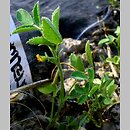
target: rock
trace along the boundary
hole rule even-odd
[[[120,130],[120,104],[117,104],[113,106],[111,110],[111,116],[116,128],[116,130]]]
[[[65,69],[63,70],[64,72],[64,79],[70,78],[71,74],[74,70],[70,69]]]
[[[63,40],[63,44],[60,45],[60,50],[62,50],[61,53],[61,61],[68,63],[70,63],[69,58],[70,54],[73,53],[77,54],[85,52],[85,50],[86,40],[77,40],[70,38],[64,38]],[[85,54],[82,56],[81,56],[85,63],[86,59]]]
[[[110,129],[111,130],[111,129],[114,130],[120,130],[120,103],[116,104],[110,107],[105,113],[106,117],[104,118],[109,120],[109,122],[106,122],[103,127],[104,129],[102,130],[107,130],[107,128],[110,128],[108,130]]]
[[[64,83],[65,91],[68,92],[74,83],[75,81],[75,79],[71,78],[66,78],[68,79],[64,80]]]
[[[61,44],[60,49],[63,49],[63,52],[66,52],[68,54],[73,53],[71,52],[78,53],[84,50],[85,46],[85,42],[84,44],[81,40],[77,40],[70,38],[67,38],[63,39],[63,44]]]
[[[37,61],[30,63],[30,67],[33,80],[33,81],[37,81],[48,78],[49,80],[50,78],[50,77],[52,70],[54,66],[54,65],[48,62],[40,63]]]
[[[83,53],[81,56],[85,69],[88,65],[88,63],[86,53]]]

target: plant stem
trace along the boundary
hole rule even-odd
[[[61,86],[60,90],[59,101],[60,103],[59,108],[56,114],[54,115],[56,116],[53,116],[54,106],[53,102],[54,104],[54,100],[52,97],[52,106],[51,117],[51,121],[49,122],[51,122],[48,127],[50,127],[54,125],[57,121],[59,117],[59,115],[61,111],[62,107],[63,108],[65,101],[65,97],[64,82],[64,78],[61,64],[60,63],[60,56],[58,52],[59,48],[58,50],[58,46],[57,46],[55,51],[53,51],[53,56],[56,57],[57,61],[56,65],[57,65],[58,70],[60,78],[60,82]],[[57,76],[58,72],[57,74],[56,72],[56,78]]]
[[[64,78],[62,68],[60,62],[60,57],[58,55],[58,61],[57,66],[59,70],[60,80],[61,85],[60,94],[59,99],[60,97],[60,107],[62,108],[64,105],[64,98],[65,94],[64,85]]]
[[[52,100],[51,115],[50,118],[49,127],[52,122],[54,113],[54,109],[55,99],[55,93],[53,93]],[[52,84],[54,84],[54,86],[57,82],[58,76],[58,72],[60,71],[57,70]]]
[[[100,122],[102,125],[103,121],[101,111],[101,106],[98,98],[97,95],[95,95],[96,97],[95,96],[97,104],[99,108],[99,111],[97,111],[98,117],[99,115]]]
[[[90,118],[93,122],[97,128],[101,128],[101,124],[97,122],[91,114],[90,113]]]
[[[52,102],[51,113],[49,125],[50,125],[53,119],[54,109],[55,97],[53,95],[52,100]]]
[[[41,30],[41,28],[34,24],[33,26],[39,30],[40,32]]]

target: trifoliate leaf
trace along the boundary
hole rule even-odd
[[[70,58],[71,65],[73,66],[78,70],[84,72],[85,70],[83,62],[79,54],[77,57],[74,53],[71,53]]]

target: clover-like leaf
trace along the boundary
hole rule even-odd
[[[110,62],[113,63],[113,58],[106,58],[106,62]]]
[[[117,86],[118,85],[115,84],[107,86],[107,89],[106,89],[109,96],[112,96],[113,92],[116,90]]]
[[[34,24],[33,20],[31,16],[27,11],[23,9],[19,9],[18,11],[17,9],[16,16],[17,19],[21,24],[26,25],[33,25]]]
[[[118,56],[114,56],[113,60],[114,62],[114,64],[119,64],[120,62],[120,57]]]
[[[88,80],[88,76],[86,75],[84,75],[86,74],[80,71],[74,71],[73,73],[72,71],[71,77],[78,80]]]
[[[112,44],[116,38],[112,35],[105,35],[106,38],[100,40],[98,44],[99,45],[104,44],[108,45],[106,44]]]
[[[77,57],[74,53],[71,53],[70,58],[71,65],[73,66],[78,70],[84,72],[85,70],[83,62],[79,54]]]
[[[120,57],[119,56],[115,56],[112,58],[108,58],[107,57],[106,62],[110,62],[117,65],[120,63]]]
[[[42,20],[42,28],[44,36],[47,40],[53,43],[57,44],[61,44],[62,40],[62,37],[60,33],[57,29],[47,17],[43,17]]]
[[[113,43],[116,38],[112,35],[108,35],[107,38],[109,39],[109,43]]]
[[[110,105],[112,102],[113,101],[109,98],[105,98],[103,101],[104,104],[106,105]]]
[[[107,97],[107,88],[112,85],[114,84],[114,80],[110,79],[108,80],[107,80],[103,83],[100,85],[100,89],[103,96],[106,97]]]
[[[20,33],[24,33],[25,32],[37,30],[34,26],[30,25],[23,25],[18,27],[14,30],[13,30],[12,34]]]
[[[58,31],[59,29],[59,23],[60,11],[60,7],[58,6],[52,14],[52,22],[54,26],[55,26]]]
[[[34,6],[32,11],[34,22],[37,26],[40,26],[40,13],[39,0]]]

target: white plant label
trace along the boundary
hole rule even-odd
[[[28,84],[32,82],[32,79],[30,70],[26,55],[24,49],[22,45],[22,43],[18,34],[15,34],[10,36],[10,90],[12,90],[24,85]],[[11,16],[10,17],[10,35],[11,33],[14,29],[16,29],[16,27],[13,20]]]

